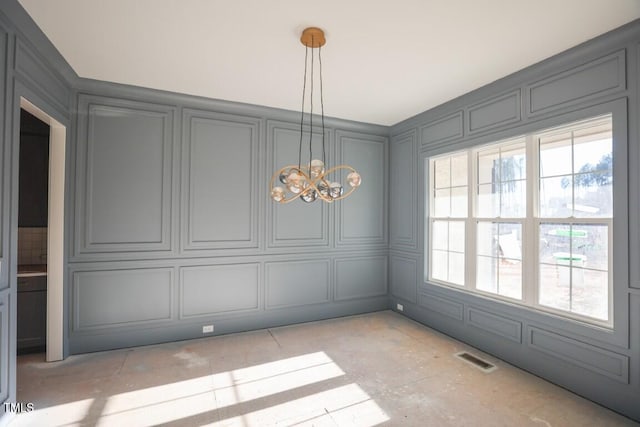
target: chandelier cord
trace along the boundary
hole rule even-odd
[[[310,172],[312,157],[312,148],[313,126],[313,109],[314,75],[314,39],[312,35],[311,41],[312,39],[311,46],[311,68],[310,91],[310,118],[309,123],[310,121],[309,144],[309,174]]]
[[[299,150],[299,155],[298,168],[300,171],[301,165],[301,154],[302,150],[303,132],[304,109],[304,105],[306,90],[307,73],[307,69],[308,45],[305,48],[305,60],[304,73],[303,88],[302,105],[301,112],[300,127]]]
[[[326,166],[326,161],[325,138],[325,128],[324,115],[323,92],[323,82],[322,71],[321,46],[319,46],[318,51],[319,63],[320,85],[320,97],[321,109],[322,131],[322,161]]]
[[[330,203],[344,199],[354,192],[362,184],[362,179],[359,173],[351,166],[344,164],[331,167],[326,163],[333,150],[331,132],[327,133],[325,127],[326,123],[324,110],[323,75],[323,69],[321,49],[326,42],[324,31],[316,27],[307,27],[302,33],[300,40],[305,47],[303,90],[301,103],[298,156],[298,164],[289,164],[276,171],[272,176],[270,182],[270,197],[275,203],[286,204],[298,199],[306,203],[311,203],[317,200]],[[308,152],[308,162],[302,163],[302,152],[304,143],[309,143]],[[322,131],[321,137],[316,138],[316,154],[314,159],[314,132]],[[305,127],[305,115],[309,116],[306,128],[309,134],[308,142],[304,135]],[[320,99],[312,92],[319,83]],[[314,104],[314,96],[319,103],[320,112]],[[306,114],[304,110],[306,102],[310,103]],[[316,47],[317,51],[318,71],[315,64],[316,57]],[[320,113],[320,118],[314,117],[314,113]],[[307,96],[307,87],[311,92]],[[279,181],[283,186],[277,185]],[[320,82],[315,82],[316,77]],[[323,153],[317,153],[321,149]],[[335,175],[335,179],[330,178]]]

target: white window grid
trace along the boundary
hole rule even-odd
[[[465,150],[460,150],[428,158],[426,165],[429,171],[428,192],[428,207],[427,214],[429,239],[425,242],[425,261],[429,274],[425,278],[431,283],[479,294],[489,298],[526,307],[607,328],[613,328],[613,282],[612,271],[613,249],[612,243],[613,227],[613,216],[598,218],[568,216],[564,217],[541,217],[539,204],[540,162],[539,140],[543,137],[555,133],[565,132],[569,129],[606,122],[610,123],[613,117],[609,114],[563,125],[559,127],[499,141]],[[567,225],[602,225],[607,227],[608,243],[607,269],[608,283],[608,315],[606,320],[539,304],[539,270],[540,262],[539,258],[540,226],[549,223]],[[522,218],[516,217],[476,217],[478,194],[477,153],[488,147],[507,147],[521,140],[525,140],[526,160],[526,216]],[[478,289],[476,285],[477,250],[477,223],[484,222],[521,224],[522,236],[521,258],[522,262],[522,299],[518,300],[510,297]],[[434,217],[434,205],[433,166],[435,161],[443,158],[457,156],[467,152],[467,217]],[[461,221],[465,223],[465,280],[463,286],[431,277],[432,265],[432,230],[434,221]],[[572,206],[575,206],[575,193],[572,189]],[[579,175],[572,170],[572,176]]]

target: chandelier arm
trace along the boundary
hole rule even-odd
[[[297,168],[296,165],[288,165],[283,167],[277,171],[273,174],[270,180],[270,188],[273,189],[274,187],[274,183],[277,177],[279,177],[282,172],[287,171],[295,171],[299,173],[301,172],[300,168]],[[283,204],[289,203],[299,197],[299,194],[294,194],[293,197],[285,198],[277,202]]]
[[[307,45],[305,48],[305,58],[304,73],[303,88],[302,103],[300,123],[299,151],[298,168],[300,168],[301,164],[301,157],[303,137],[303,131],[304,109],[304,104],[306,92],[307,71],[308,53],[309,49]]]
[[[338,165],[326,171],[323,175],[323,177],[335,172],[341,169],[346,169],[352,172],[357,172],[354,168],[348,165]]]
[[[322,131],[322,161],[326,166],[326,159],[325,138],[325,126],[324,115],[323,92],[323,88],[322,65],[321,52],[322,44],[318,48],[319,67],[320,81],[320,97],[321,109]]]
[[[341,200],[347,197],[356,190],[357,187],[351,187],[350,190],[349,190],[342,195],[338,197],[332,199],[332,201],[336,201]]]

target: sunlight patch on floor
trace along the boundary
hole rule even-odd
[[[237,371],[231,371],[226,375],[222,375],[223,381],[231,385],[218,387],[219,381],[214,380],[215,397],[219,407],[225,407],[261,398],[344,375],[343,371],[323,353],[315,353],[308,359],[299,357],[249,368]]]
[[[262,409],[217,422],[209,425],[217,427],[228,426],[260,427],[264,426],[323,425],[330,425],[371,427],[389,420],[387,415],[357,384],[349,384]]]
[[[241,415],[229,417],[212,425],[252,426],[308,424],[319,425],[334,425],[333,412],[347,425],[373,426],[389,419],[364,390],[355,384],[337,387],[302,397],[297,397],[282,403],[282,396],[273,399],[278,403],[269,405],[269,397],[345,375],[344,371],[323,352],[317,352],[253,366],[115,394],[98,400],[88,399],[50,407],[21,416],[19,421],[29,423],[28,416],[36,424],[46,419],[55,420],[55,425],[69,425],[91,421],[93,416],[95,424],[99,426],[128,425],[149,426],[189,419],[204,414],[211,420],[216,420],[222,414],[219,410],[227,408],[228,413]],[[126,383],[128,387],[136,387],[135,379],[133,375]],[[244,414],[242,405],[249,405]],[[260,405],[269,406],[257,410]]]
[[[16,420],[19,424],[27,426],[31,425],[35,426],[42,425],[44,420],[55,420],[55,425],[75,425],[85,419],[95,399],[85,399],[48,407],[38,410],[19,414]]]

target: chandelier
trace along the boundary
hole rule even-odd
[[[326,168],[325,130],[322,79],[322,69],[321,48],[326,42],[324,33],[320,28],[311,27],[304,30],[300,39],[305,48],[305,61],[299,146],[298,164],[285,166],[275,172],[271,179],[270,186],[270,196],[276,202],[284,204],[299,198],[306,203],[311,203],[319,199],[329,203],[346,198],[361,184],[361,177],[355,169],[347,165],[341,165],[330,168]],[[314,158],[312,150],[313,120],[314,58],[315,48],[318,52],[322,138],[322,159]],[[311,49],[309,112],[309,119],[308,162],[304,163],[302,158],[303,146],[303,128],[305,115],[304,110],[306,98],[308,58]],[[346,179],[349,187],[345,192],[345,187],[340,181],[329,179],[334,175],[341,175],[347,172]],[[273,185],[279,182],[284,186]]]

